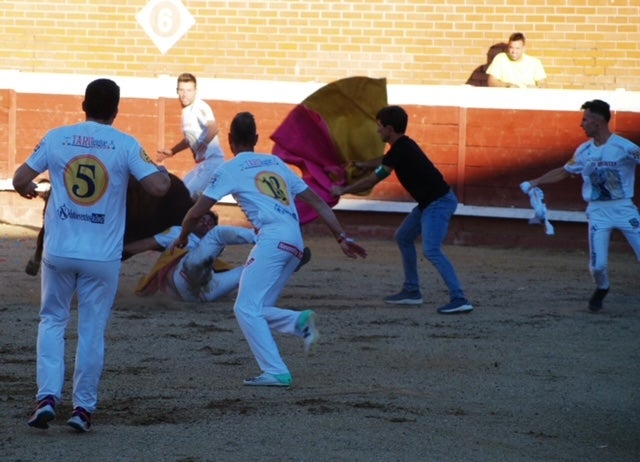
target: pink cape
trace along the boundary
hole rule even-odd
[[[299,168],[303,179],[331,208],[338,203],[339,198],[331,194],[332,184],[344,185],[349,184],[358,179],[357,170],[350,168],[350,162],[362,161],[382,157],[384,148],[384,144],[378,136],[375,116],[378,110],[387,105],[386,80],[363,77],[351,77],[331,83],[319,89],[294,108],[270,137],[275,142],[272,152],[286,162]],[[318,217],[316,211],[302,201],[296,201],[301,224],[306,224]]]

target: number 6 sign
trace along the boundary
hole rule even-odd
[[[137,21],[163,55],[195,24],[194,18],[180,0],[151,0],[147,4],[136,16]]]

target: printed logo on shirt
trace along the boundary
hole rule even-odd
[[[285,180],[279,175],[275,173],[267,171],[263,171],[256,175],[256,187],[261,193],[275,199],[285,205],[290,205],[291,201],[288,192]]]
[[[146,152],[142,147],[140,150],[140,156],[145,162],[149,163],[153,163],[153,162]]]
[[[243,160],[241,167],[241,172],[249,169],[258,168],[265,168],[272,165],[277,165],[277,157],[267,156],[262,156],[265,158],[252,158]]]
[[[589,177],[592,187],[591,196],[591,200],[596,201],[615,200],[624,198],[624,191],[622,185],[622,180],[618,171],[616,170],[605,168],[600,169],[595,169],[590,172]]]
[[[109,175],[107,169],[99,159],[92,155],[82,155],[74,158],[67,163],[64,174],[64,182],[67,193],[69,197],[75,204],[83,206],[90,206],[96,204],[102,197],[108,188],[109,180]]]
[[[113,140],[106,140],[96,139],[91,136],[75,135],[65,137],[63,142],[63,146],[71,146],[95,149],[115,150],[115,145]]]
[[[39,151],[42,146],[44,139],[41,139],[35,147],[34,149],[34,153],[38,151]]]
[[[65,204],[58,208],[58,217],[63,221],[68,219],[77,220],[98,224],[105,224],[105,214],[99,214],[95,213],[85,214],[79,213],[69,208]]]
[[[215,173],[211,178],[209,182],[210,187],[211,186],[214,186],[218,181],[219,178],[217,174],[216,176]]]
[[[297,221],[298,217],[296,213],[295,213],[290,209],[288,209],[276,203],[273,208],[275,212],[282,214],[282,215],[286,215]]]

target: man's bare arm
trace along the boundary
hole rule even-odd
[[[13,188],[23,197],[30,199],[37,197],[36,185],[33,181],[39,173],[26,164],[22,164],[16,171],[13,178]]]
[[[154,237],[150,237],[148,238],[142,239],[128,243],[124,245],[124,253],[126,254],[135,255],[147,251],[155,250],[159,251],[165,249],[157,243]]]

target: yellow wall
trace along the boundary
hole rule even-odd
[[[0,68],[36,72],[100,74],[145,77],[189,71],[201,77],[326,82],[353,75],[387,78],[390,84],[463,84],[478,66],[485,64],[487,52],[492,45],[505,41],[511,32],[520,31],[527,35],[528,53],[540,58],[547,69],[551,88],[640,90],[640,0],[310,0],[246,1],[182,0],[196,22],[166,54],[161,53],[136,20],[136,14],[149,3],[145,0],[0,0]]]

